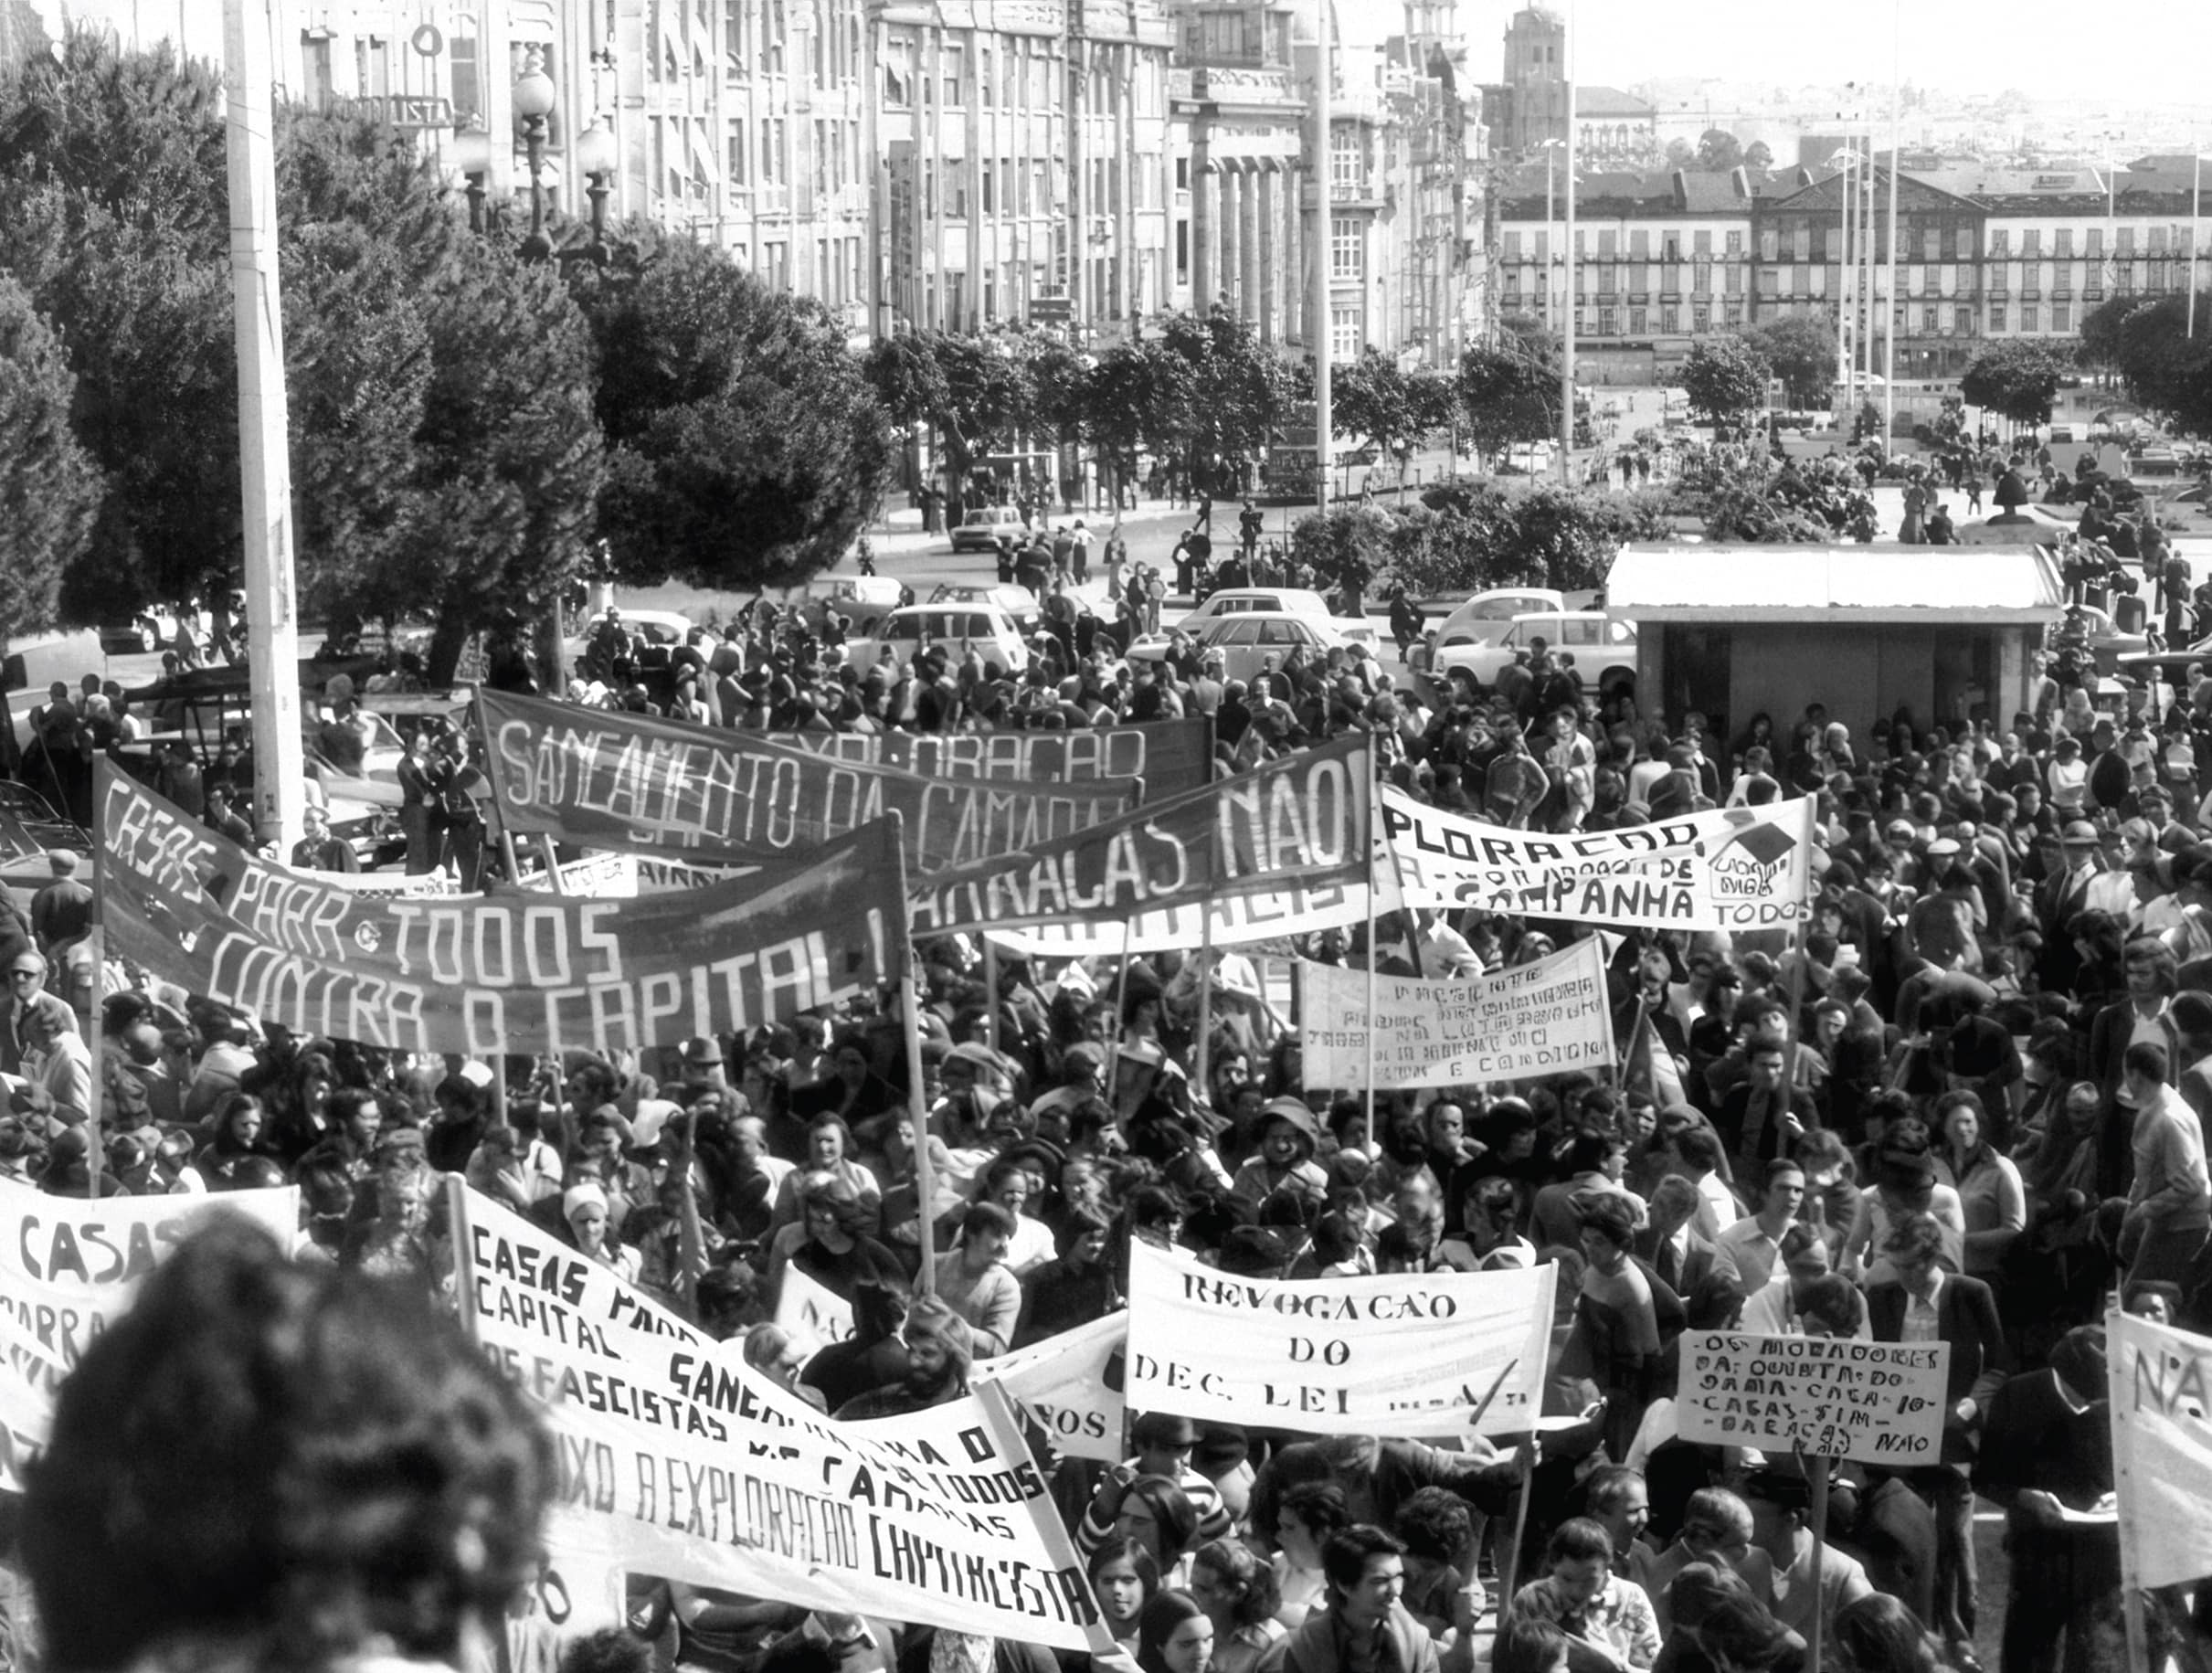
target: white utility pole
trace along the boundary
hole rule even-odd
[[[1333,339],[1331,292],[1333,260],[1332,238],[1333,146],[1331,106],[1333,74],[1332,0],[1318,0],[1316,10],[1317,53],[1313,99],[1315,134],[1315,198],[1312,296],[1314,313],[1316,458],[1317,461],[1317,509],[1325,514],[1329,505],[1329,473],[1333,463],[1331,356]]]
[[[1562,486],[1572,487],[1576,339],[1575,318],[1579,269],[1575,239],[1576,152],[1576,100],[1574,59],[1574,0],[1567,0],[1561,53],[1565,84],[1564,226],[1566,288],[1561,315],[1561,478]]]
[[[1895,344],[1900,312],[1906,305],[1899,287],[1898,213],[1901,140],[1901,0],[1893,0],[1893,60],[1890,110],[1890,159],[1888,208],[1888,312],[1884,339],[1884,450],[1894,446],[1896,357]]]
[[[255,817],[259,831],[283,853],[303,834],[304,767],[299,679],[299,652],[273,160],[270,0],[225,0],[225,35],[228,177],[236,326],[245,595],[255,773]]]

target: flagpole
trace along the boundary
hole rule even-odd
[[[899,934],[900,957],[897,972],[909,1088],[909,1111],[915,1132],[912,1158],[917,1197],[917,1228],[920,1257],[915,1280],[918,1294],[935,1294],[935,1184],[921,1045],[919,970],[913,942],[910,919],[902,914]],[[895,808],[887,814],[893,822],[897,883],[896,897],[903,905],[908,898],[904,817]]]
[[[983,948],[984,979],[987,990],[987,1043],[994,1053],[1000,1049],[1000,1027],[999,1012],[999,975],[997,948],[987,931],[982,935]]]
[[[92,957],[91,993],[87,1025],[90,1067],[88,1099],[88,1198],[98,1202],[103,1160],[101,1107],[105,1085],[103,1055],[104,1001],[104,905],[98,889],[105,866],[95,863],[95,910],[88,938]]]
[[[1107,1099],[1118,1121],[1120,1115],[1117,1078],[1124,1016],[1127,1010],[1126,992],[1131,961],[1131,921],[1125,917],[1122,922],[1122,942],[1117,970],[1114,985],[1105,1085]]]

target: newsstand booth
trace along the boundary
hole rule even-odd
[[[2002,728],[2027,704],[2031,654],[2063,612],[2064,588],[2051,554],[2028,543],[2014,547],[1668,545],[1625,546],[1609,573],[1604,598],[1609,614],[1637,624],[1641,707],[1677,723],[1691,708],[1704,713],[1725,746],[1762,710],[1773,722],[1777,767],[1808,704],[1825,704],[1829,720],[1849,726],[1855,748],[1864,749],[1868,727],[1905,706],[1920,728],[1987,715]]]

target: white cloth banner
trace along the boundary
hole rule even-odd
[[[2110,1412],[2123,1572],[2133,1586],[2154,1587],[2200,1581],[2212,1573],[2212,1339],[2164,1327],[2136,1317],[2112,1314],[2106,1320]]]
[[[495,1364],[543,1406],[560,1455],[557,1503],[568,1517],[588,1519],[598,1548],[626,1570],[792,1603],[1095,1652],[1096,1604],[1004,1393],[992,1386],[915,1414],[855,1424],[830,1420],[744,1361],[741,1342],[716,1343],[620,1277],[456,1181],[451,1181],[462,1316]]]
[[[1299,1432],[1413,1436],[1527,1432],[1540,1416],[1557,1268],[1553,1265],[1496,1273],[1407,1275],[1308,1281],[1280,1281],[1229,1276],[1132,1243],[1127,1398],[1134,1409]]]
[[[1690,1332],[1682,1338],[1678,1424],[1682,1439],[1898,1466],[1937,1463],[1941,1451],[1950,1344],[1940,1342],[1909,1345],[1817,1337],[1776,1336],[1737,1331]]]
[[[1114,1313],[1079,1329],[1057,1334],[1032,1346],[975,1362],[973,1377],[1000,1383],[1022,1411],[1048,1434],[1056,1451],[1064,1456],[1118,1464],[1128,1455],[1122,1437],[1126,1414],[1122,1368],[1127,1325],[1127,1311]]]
[[[1619,830],[1557,835],[1513,830],[1437,810],[1384,784],[1378,803],[1405,900],[1411,905],[1473,907],[1493,912],[1625,926],[1747,931],[1794,925],[1806,914],[1812,883],[1810,799],[1799,799],[1752,808],[1720,809]]]
[[[1406,1089],[1534,1078],[1582,1069],[1611,1068],[1615,1056],[1601,944],[1590,937],[1536,962],[1466,980],[1434,980],[1379,975],[1374,978],[1375,1029],[1372,1066],[1376,1089]],[[1365,1087],[1368,1075],[1368,975],[1362,970],[1301,962],[1299,966],[1305,1084],[1315,1086]]]
[[[852,1304],[793,1265],[787,1263],[782,1277],[775,1322],[797,1338],[810,1339],[815,1350],[852,1339],[856,1329]]]
[[[297,1244],[300,1195],[294,1187],[216,1194],[104,1198],[95,1202],[50,1195],[13,1181],[0,1181],[0,1211],[10,1231],[0,1242],[0,1488],[21,1491],[23,1467],[42,1451],[50,1433],[55,1397],[62,1380],[93,1339],[127,1308],[143,1279],[192,1233],[217,1219],[242,1218],[266,1230],[288,1254]]]

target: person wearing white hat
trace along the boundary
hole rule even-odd
[[[604,1188],[588,1179],[570,1185],[562,1195],[562,1217],[577,1249],[587,1257],[610,1268],[626,1282],[635,1283],[640,1276],[640,1259],[637,1251],[612,1242],[609,1227],[609,1202]]]

